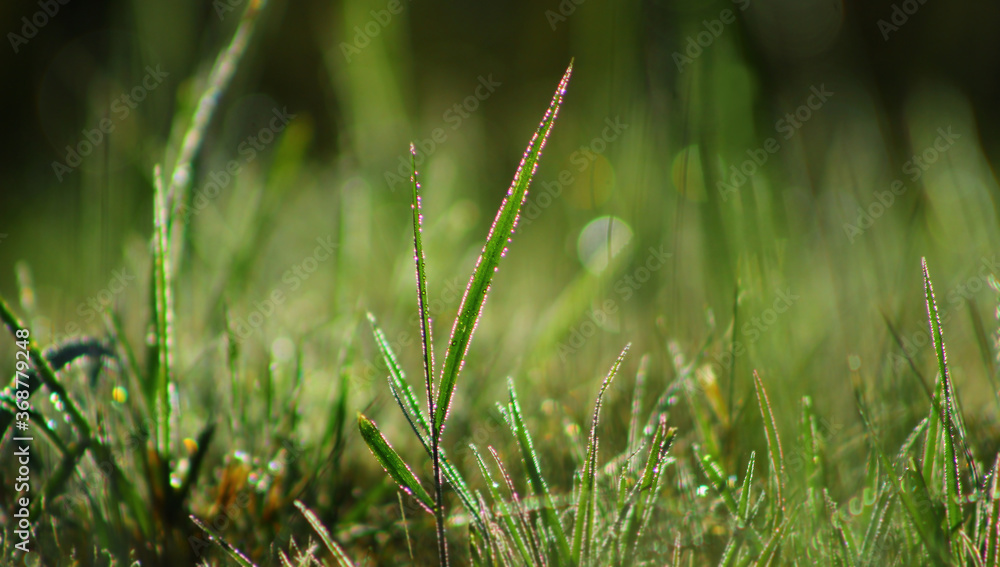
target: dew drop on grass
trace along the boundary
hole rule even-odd
[[[696,494],[700,497],[704,497],[708,494],[709,488],[707,485],[700,485],[696,490]]]

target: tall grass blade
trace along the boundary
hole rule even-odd
[[[425,261],[422,242],[422,221],[420,188],[416,166],[416,147],[411,142],[410,149],[412,176],[412,215],[415,267],[423,360],[428,416],[435,416],[435,402],[433,390],[433,379],[434,365],[432,332],[427,299]],[[447,544],[444,531],[443,483],[442,478],[440,445],[441,429],[436,427],[431,432],[431,453],[435,493],[435,519],[438,545],[439,563],[443,566],[448,565]]]
[[[416,498],[418,502],[430,513],[434,513],[434,501],[422,486],[412,472],[386,440],[372,420],[359,413],[358,418],[359,429],[364,440],[373,454],[386,471],[397,483],[401,488]]]
[[[1000,567],[1000,454],[997,455],[991,474],[990,485],[988,493],[988,517],[986,539],[985,564],[989,567]]]
[[[593,530],[596,498],[596,487],[598,444],[597,431],[604,394],[616,375],[631,345],[627,344],[623,349],[603,382],[595,403],[588,445],[586,462],[580,498],[578,501],[571,556],[574,564],[585,563],[589,561],[589,545],[593,534]]]
[[[556,549],[559,559],[558,564],[568,564],[571,556],[571,551],[565,533],[555,509],[554,503],[541,470],[531,437],[524,423],[523,416],[514,386],[513,381],[508,378],[508,387],[511,400],[508,405],[507,415],[511,429],[517,441],[528,476],[529,483],[533,491],[542,501],[542,522],[555,539]]]
[[[753,370],[753,377],[763,422],[771,467],[771,478],[775,493],[775,519],[779,519],[784,506],[783,487],[785,474],[783,460],[783,454],[775,420],[765,389],[757,371]]]
[[[962,515],[960,506],[961,490],[957,446],[959,433],[955,423],[955,414],[954,393],[948,370],[946,354],[940,319],[926,261],[923,257],[921,261],[923,273],[927,309],[932,341],[937,359],[940,379],[939,386],[944,395],[944,413],[941,417],[944,425],[943,460],[945,468],[944,481],[944,489],[946,520],[949,533],[962,523]],[[958,557],[958,540],[953,538],[951,547],[954,559]]]
[[[527,539],[514,519],[512,512],[500,494],[497,484],[478,450],[474,445],[470,445],[484,479],[487,484],[487,488],[492,499],[499,509],[499,514],[507,530],[509,537],[513,540],[522,559],[527,566],[534,561],[528,548]]]
[[[328,531],[318,517],[307,507],[300,501],[293,502],[320,537],[324,544],[336,560],[339,567],[353,567],[353,564],[340,546],[333,540]]]
[[[529,185],[536,170],[542,150],[555,122],[573,67],[572,61],[560,81],[549,107],[534,135],[528,145],[509,189],[490,229],[487,240],[460,305],[458,314],[454,322],[438,387],[438,397],[432,421],[435,431],[443,429],[459,374],[463,366],[466,354],[494,275],[517,223],[520,209],[526,196]]]
[[[154,169],[154,232],[153,236],[154,266],[154,276],[153,281],[155,302],[157,370],[155,386],[157,437],[157,451],[165,458],[169,458],[171,448],[170,441],[171,412],[169,390],[172,377],[173,318],[172,273],[169,224],[170,220],[170,212],[159,166]]]

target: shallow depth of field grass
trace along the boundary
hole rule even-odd
[[[494,29],[472,17],[441,44],[472,59],[442,63],[422,29],[438,8],[345,2],[307,9],[275,0],[214,5],[203,22],[186,3],[170,11],[132,2],[99,49],[78,38],[91,61],[57,54],[37,91],[52,155],[27,158],[18,179],[47,189],[2,201],[0,236],[0,371],[13,379],[0,395],[0,565],[594,565],[1000,565],[1000,303],[997,187],[983,113],[961,86],[941,77],[909,85],[898,99],[883,98],[850,56],[851,35],[803,16],[812,34],[767,40],[792,25],[755,4],[645,6],[597,2],[524,8],[524,54],[506,43],[486,49],[465,33]],[[104,118],[117,127],[67,171],[52,168]],[[168,72],[126,116],[110,104],[159,65]],[[60,78],[83,110],[63,126],[45,95]],[[178,31],[201,21],[197,46]],[[74,69],[102,69],[73,88]],[[31,449],[27,476],[18,472],[24,444]],[[278,44],[288,59],[264,64]],[[16,531],[26,513],[31,535]]]

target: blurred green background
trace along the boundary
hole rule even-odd
[[[178,400],[182,436],[191,437],[209,416],[225,424],[217,453],[265,451],[284,403],[265,407],[230,387],[225,368],[226,315],[238,335],[247,392],[275,386],[277,400],[298,396],[303,422],[296,434],[304,446],[319,438],[341,376],[349,377],[352,410],[366,408],[392,431],[404,429],[387,390],[363,313],[376,314],[408,369],[419,368],[406,148],[413,140],[420,154],[431,307],[441,348],[489,224],[561,73],[574,57],[574,76],[504,265],[496,278],[460,384],[448,442],[463,445],[512,375],[538,424],[543,454],[560,443],[562,412],[579,419],[588,412],[601,377],[625,342],[651,357],[653,392],[672,380],[678,358],[705,350],[703,381],[746,400],[755,367],[769,382],[772,402],[790,405],[804,393],[813,394],[821,413],[855,425],[851,377],[884,394],[874,402],[888,416],[924,399],[902,357],[908,354],[933,377],[918,260],[926,255],[942,306],[953,373],[970,419],[992,421],[998,409],[994,360],[983,338],[995,329],[996,294],[987,285],[998,264],[998,188],[993,166],[1000,157],[1000,5],[982,2],[786,0],[733,2],[572,0],[498,3],[271,0],[233,84],[222,97],[195,167],[176,301]],[[137,345],[146,336],[153,165],[173,156],[209,67],[238,24],[245,0],[46,2],[17,1],[0,5],[0,28],[9,40],[2,57],[6,135],[0,137],[0,293],[17,299],[19,277],[34,284],[33,332],[43,346],[72,335],[104,335],[101,310],[116,310]],[[623,440],[629,396],[620,393],[607,415],[609,444]],[[346,451],[358,478],[378,467],[351,429]],[[301,350],[305,380],[262,383],[264,368],[286,373]],[[80,394],[98,405],[111,403],[113,383]],[[40,27],[21,20],[58,4]],[[67,172],[71,150],[94,146]],[[886,319],[900,332],[902,347],[892,340]],[[350,487],[383,482],[373,474]],[[551,466],[569,475],[569,459]]]

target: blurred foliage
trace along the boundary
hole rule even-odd
[[[608,362],[626,342],[650,356],[649,391],[658,392],[676,377],[679,353],[704,353],[704,380],[719,387],[717,415],[755,402],[751,370],[769,377],[770,402],[782,409],[811,394],[819,412],[859,434],[851,379],[879,394],[869,410],[895,419],[927,404],[904,357],[934,375],[917,260],[925,255],[934,271],[955,384],[970,420],[997,423],[996,359],[987,338],[996,326],[988,277],[998,271],[998,188],[993,168],[1000,158],[1000,6],[980,2],[696,1],[613,2],[601,0],[495,3],[272,0],[231,88],[222,97],[195,167],[175,304],[178,436],[192,440],[212,418],[219,426],[190,508],[199,515],[214,513],[246,483],[254,489],[253,519],[230,527],[241,547],[263,555],[285,517],[266,515],[303,497],[352,552],[386,553],[377,562],[407,557],[396,498],[353,428],[341,432],[328,415],[336,404],[377,416],[383,431],[406,427],[394,412],[363,313],[375,312],[405,367],[419,367],[411,245],[407,146],[413,140],[421,154],[430,309],[435,321],[451,321],[489,224],[554,82],[573,56],[574,81],[529,195],[508,261],[497,277],[461,383],[446,442],[509,445],[509,439],[481,424],[513,376],[542,454],[551,453],[549,481],[567,486],[575,463],[563,446],[565,416],[583,424]],[[0,4],[0,26],[11,46],[2,56],[7,135],[0,137],[0,292],[18,304],[43,348],[71,336],[107,336],[102,312],[114,311],[141,359],[148,331],[154,163],[173,155],[214,56],[228,41],[248,0],[56,2],[19,0]],[[110,372],[93,385],[79,368],[70,389],[119,436],[143,430],[137,392]],[[845,493],[861,481],[865,459],[860,442],[843,445],[833,465]],[[726,415],[725,451],[765,450],[763,435],[741,435],[739,425],[760,418],[750,411]],[[623,444],[630,398],[613,389],[606,398],[605,440]],[[289,447],[308,448],[308,458],[294,474],[268,468]],[[887,421],[885,435],[898,446],[914,423]],[[778,412],[779,429],[793,431],[796,411]],[[12,368],[13,350],[3,347],[0,368]],[[0,471],[12,470],[5,439]],[[430,518],[419,516],[410,528],[425,530]]]

